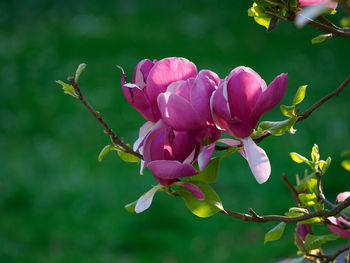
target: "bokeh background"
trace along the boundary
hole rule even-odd
[[[114,65],[122,65],[128,74],[130,81],[135,64],[143,58],[158,59],[170,56],[183,56],[194,62],[199,69],[211,69],[224,78],[235,66],[244,65],[253,67],[268,83],[281,72],[289,72],[288,88],[282,103],[290,104],[299,85],[308,84],[307,97],[300,107],[303,111],[340,84],[349,73],[349,39],[333,39],[319,45],[311,46],[310,39],[320,33],[313,28],[296,29],[294,25],[283,22],[272,32],[268,33],[246,15],[252,1],[188,1],[184,0],[118,1],[19,1],[0,1],[0,262],[86,262],[168,262],[275,262],[286,257],[296,257],[293,241],[294,225],[289,225],[280,241],[263,244],[263,236],[274,224],[245,223],[220,214],[206,219],[198,218],[189,212],[182,200],[161,193],[157,194],[150,209],[141,214],[130,214],[124,210],[124,205],[135,200],[156,182],[149,172],[141,176],[137,165],[124,163],[114,153],[107,155],[101,164],[96,161],[101,148],[110,142],[100,125],[79,101],[64,94],[54,80],[65,80],[68,75],[73,75],[78,64],[84,62],[88,65],[80,80],[81,87],[87,98],[126,142],[133,143],[144,120],[124,99],[120,87],[121,72]],[[272,175],[267,183],[258,186],[242,156],[232,155],[223,161],[219,171],[219,180],[214,186],[226,208],[244,212],[251,206],[260,214],[281,214],[294,205],[287,188],[280,179],[283,171],[294,182],[296,173],[302,174],[306,166],[294,164],[288,154],[291,150],[308,156],[314,143],[319,144],[321,157],[333,156],[332,166],[324,179],[326,194],[333,201],[338,192],[350,189],[350,174],[340,167],[340,152],[350,148],[349,96],[350,89],[345,89],[343,93],[320,108],[308,119],[296,125],[297,134],[278,137],[270,137],[261,143],[272,163]],[[262,120],[282,120],[281,111],[277,108],[264,116]],[[331,19],[338,23],[341,11]]]

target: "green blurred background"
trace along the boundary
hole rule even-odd
[[[141,177],[138,165],[123,163],[114,153],[107,156],[101,164],[97,162],[98,152],[110,141],[100,125],[79,101],[65,95],[55,80],[65,80],[68,75],[73,75],[78,64],[84,62],[88,65],[80,80],[81,88],[87,98],[126,142],[133,143],[144,120],[124,99],[120,87],[121,72],[114,65],[123,65],[130,80],[136,63],[143,58],[160,59],[169,56],[183,56],[194,62],[199,69],[211,69],[224,78],[235,66],[244,65],[254,68],[268,83],[281,72],[289,72],[289,84],[282,103],[290,104],[298,87],[303,84],[309,84],[306,99],[299,107],[304,110],[340,84],[349,73],[349,39],[333,39],[312,47],[310,39],[320,33],[312,28],[296,29],[294,25],[283,22],[272,32],[268,33],[246,15],[251,1],[159,1],[0,1],[0,262],[129,262],[273,262],[289,256],[294,257],[296,249],[293,243],[293,225],[287,226],[286,232],[280,241],[263,244],[264,233],[276,224],[245,223],[220,214],[204,219],[196,217],[188,211],[182,200],[159,192],[150,209],[141,214],[130,214],[124,210],[124,205],[135,200],[156,182],[148,172]],[[261,143],[272,163],[272,176],[266,184],[258,185],[252,175],[246,162],[240,155],[233,155],[224,160],[219,171],[219,181],[214,185],[226,208],[244,212],[251,206],[260,214],[283,213],[293,204],[289,191],[280,179],[284,171],[293,182],[295,173],[302,173],[306,166],[294,164],[288,154],[291,150],[308,156],[314,143],[319,145],[322,158],[332,156],[333,162],[324,180],[326,195],[333,201],[338,192],[350,189],[350,175],[340,167],[340,153],[350,147],[349,142],[349,88],[320,108],[308,119],[296,125],[297,134],[278,137],[270,137]],[[282,120],[282,115],[277,108],[264,116],[262,120]],[[340,12],[332,18],[336,23],[341,16]]]

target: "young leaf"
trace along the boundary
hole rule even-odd
[[[317,179],[313,178],[307,178],[305,184],[309,193],[314,193],[316,195],[318,194],[318,190]]]
[[[253,17],[256,23],[257,23],[265,27],[268,29],[270,24],[271,18],[272,16],[268,14],[265,13],[264,9],[255,3],[254,3],[252,7],[248,10],[248,16]]]
[[[346,169],[348,171],[350,171],[350,160],[343,160],[341,163],[341,164],[345,170]]]
[[[101,162],[102,162],[103,158],[112,150],[116,150],[116,147],[113,145],[106,145],[101,151],[98,157],[98,161]]]
[[[309,194],[302,193],[298,195],[298,197],[304,207],[309,207],[315,205],[317,202],[317,197],[315,193]]]
[[[187,178],[186,181],[192,182],[197,181],[207,183],[212,183],[216,182],[218,174],[219,164],[221,159],[220,157],[216,157],[211,160],[205,168],[204,170],[200,171],[197,175],[193,176]]]
[[[274,241],[280,239],[283,234],[283,233],[285,229],[286,223],[282,222],[280,223],[268,232],[265,235],[264,240],[264,244],[265,244],[270,241]]]
[[[297,225],[302,224],[308,224],[321,223],[322,221],[323,220],[319,217],[313,217],[315,218],[310,218],[306,220],[297,222]]]
[[[333,37],[334,35],[330,33],[328,34],[322,34],[315,37],[311,40],[312,45],[313,44],[316,44],[324,42],[325,40]]]
[[[319,248],[323,244],[330,240],[336,240],[339,236],[340,235],[336,234],[332,233],[334,234],[315,236],[316,235],[307,234],[305,240],[305,250],[308,251]]]
[[[137,201],[135,201],[126,205],[125,206],[126,211],[131,212],[129,213],[133,213],[135,212],[135,208],[136,204]]]
[[[151,189],[140,197],[136,202],[135,209],[134,209],[136,213],[140,213],[149,208],[151,204],[155,193],[161,189],[165,187],[161,185],[156,185]]]
[[[292,118],[282,121],[274,122],[268,121],[264,121],[260,123],[258,127],[258,131],[267,131],[271,133],[273,135],[278,136],[282,135],[286,132],[288,131],[289,133],[294,134],[296,130],[293,127],[297,119],[296,117],[292,117]]]
[[[121,150],[117,150],[119,151],[117,152],[119,156],[123,161],[127,162],[138,163],[140,162],[140,158],[139,158],[136,156],[129,153],[127,153]]]
[[[309,212],[307,209],[298,207],[293,207],[289,209],[289,212],[294,213],[292,212],[299,213],[308,214]]]
[[[309,164],[311,162],[308,159],[301,155],[295,152],[291,152],[290,155],[293,161],[297,163],[302,163],[304,162]]]
[[[318,145],[314,144],[314,147],[313,145],[311,156],[313,164],[315,164],[319,161],[319,157],[320,158]]]
[[[330,165],[331,161],[331,157],[328,157],[326,161],[322,160],[320,160],[318,164],[323,174],[326,172]]]
[[[75,98],[78,98],[78,94],[75,91],[72,85],[66,83],[60,80],[57,80],[56,83],[60,84],[62,87],[62,91],[63,89],[64,93],[70,95]]]
[[[297,104],[298,104],[304,100],[306,88],[307,88],[307,85],[304,85],[299,87],[295,96],[293,100],[293,106]]]
[[[77,83],[80,76],[80,75],[86,67],[86,65],[87,64],[83,63],[79,65],[76,71],[76,72],[75,76],[74,81]]]
[[[205,197],[205,200],[198,200],[191,192],[186,189],[182,187],[175,191],[183,198],[189,210],[194,214],[200,217],[208,217],[213,215],[221,210],[222,204],[219,197],[213,189],[208,184],[201,182],[191,182],[195,185],[201,190]]]
[[[280,109],[283,115],[287,117],[295,117],[295,106],[293,105],[294,106],[290,106],[282,105],[281,103],[280,108]]]

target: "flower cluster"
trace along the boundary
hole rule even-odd
[[[188,189],[198,199],[205,198],[198,187],[190,183],[181,183],[180,178],[195,176],[198,172],[192,165],[198,161],[199,170],[203,170],[209,162],[215,149],[215,145],[217,141],[233,146],[243,145],[240,152],[247,160],[254,176],[259,183],[263,183],[269,178],[271,170],[269,160],[264,150],[257,146],[251,136],[261,116],[277,105],[285,93],[288,77],[286,73],[278,76],[267,86],[265,82],[256,72],[249,68],[241,66],[233,69],[227,77],[220,79],[217,74],[209,70],[202,70],[198,72],[196,66],[185,58],[170,57],[158,61],[145,59],[138,63],[134,72],[131,83],[127,83],[124,71],[121,82],[123,93],[126,99],[147,121],[140,129],[139,137],[134,144],[134,151],[138,150],[145,157],[141,164],[141,174],[144,167],[148,167],[152,172],[155,179],[162,185],[171,185],[175,183]],[[239,140],[229,139],[220,139],[222,131]]]

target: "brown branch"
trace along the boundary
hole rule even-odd
[[[290,223],[294,223],[306,220],[311,218],[320,217],[325,218],[336,215],[350,205],[350,196],[347,199],[330,210],[324,209],[326,210],[319,210],[311,213],[296,217],[291,217],[276,215],[272,215],[260,216],[255,213],[251,215],[236,212],[228,209],[224,209],[220,211],[222,213],[237,219],[247,222],[253,222],[262,223],[275,221],[280,222]],[[251,212],[254,210],[250,209],[248,210]]]
[[[332,262],[340,255],[344,252],[348,250],[349,248],[350,247],[346,247],[342,249],[341,249],[334,254],[332,255],[318,255],[310,254],[306,254],[306,256],[311,257],[317,258],[319,259],[323,259],[322,262],[325,263]]]
[[[290,188],[293,200],[294,200],[297,205],[301,205],[301,202],[298,197],[298,193],[292,183],[290,182],[285,173],[283,173],[281,179],[282,180],[286,183],[289,188]]]
[[[105,132],[110,136],[113,143],[122,147],[125,152],[133,155],[141,159],[143,159],[142,155],[136,152],[135,152],[120,139],[112,130],[108,125],[102,118],[99,113],[95,111],[95,110],[87,101],[83,95],[81,91],[77,82],[76,82],[74,77],[69,77],[68,80],[78,95],[79,100],[83,103],[94,116],[103,126],[105,128]]]
[[[324,103],[334,96],[339,94],[350,82],[350,77],[349,75],[338,88],[317,102],[304,112],[300,114],[299,115],[297,121],[298,122],[302,121],[310,116],[314,110],[321,106]]]
[[[340,29],[339,27],[335,25],[323,16],[320,16],[316,18],[322,23],[330,27],[337,28],[335,29]]]

